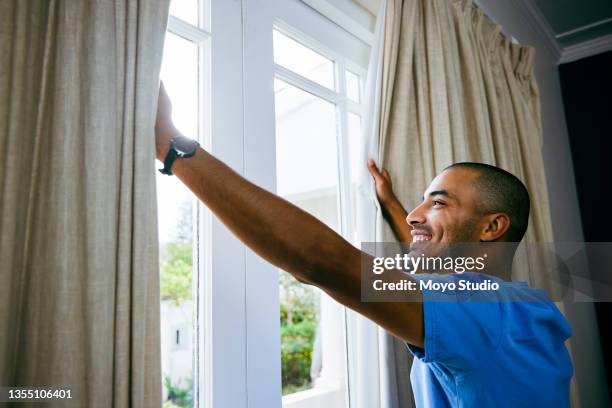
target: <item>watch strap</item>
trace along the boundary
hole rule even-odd
[[[176,149],[172,146],[171,146],[164,160],[164,168],[160,169],[159,168],[160,173],[167,175],[173,175],[171,168],[174,162],[179,156],[179,155]]]

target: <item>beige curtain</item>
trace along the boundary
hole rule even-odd
[[[500,28],[468,1],[432,0],[388,0],[394,7],[387,7],[388,30],[386,34],[384,65],[389,67],[383,100],[384,119],[380,137],[380,149],[382,162],[396,179],[398,193],[407,207],[415,206],[430,181],[446,166],[458,161],[477,161],[497,165],[517,175],[527,186],[532,196],[532,213],[527,239],[546,242],[553,241],[543,160],[541,154],[542,138],[538,89],[533,74],[534,48],[514,44],[500,33]],[[538,278],[535,270],[533,274],[515,277],[524,280],[529,279],[535,284]]]
[[[132,0],[8,0],[0,3],[0,386],[46,386],[71,387],[73,399],[44,406],[105,407],[159,407],[161,403],[159,296],[153,129],[159,73],[169,0],[156,1]],[[40,406],[36,403],[17,406]]]
[[[500,28],[469,0],[386,0],[379,144],[379,160],[390,172],[398,196],[407,209],[414,208],[421,200],[422,193],[432,179],[448,165],[462,161],[475,161],[496,165],[513,173],[526,184],[532,199],[531,215],[526,241],[552,242],[553,238],[542,150],[542,134],[538,88],[534,75],[535,49],[516,44],[502,34]],[[402,391],[409,388],[408,373],[411,365],[411,359],[403,344],[389,337],[387,351],[397,383],[390,383],[388,394],[398,396],[390,406],[409,407],[415,403]],[[557,290],[542,273],[541,259],[533,256],[519,259],[514,271],[513,279],[529,281],[532,285],[550,290]],[[385,224],[382,241],[394,241],[394,235]]]

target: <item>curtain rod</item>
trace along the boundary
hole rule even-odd
[[[480,10],[492,21],[500,27],[500,34],[505,38],[510,39],[511,42],[515,44],[519,44],[519,41],[513,36],[505,31],[504,27],[493,17],[491,13],[490,13],[480,4],[482,0],[473,0],[473,2],[474,6]]]

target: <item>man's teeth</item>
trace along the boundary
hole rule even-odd
[[[427,235],[415,235],[413,239],[413,242],[424,242],[429,241],[431,240],[431,236]]]

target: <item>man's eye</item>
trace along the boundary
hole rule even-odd
[[[440,201],[436,200],[433,200],[433,205],[436,206],[444,205],[444,203]]]

